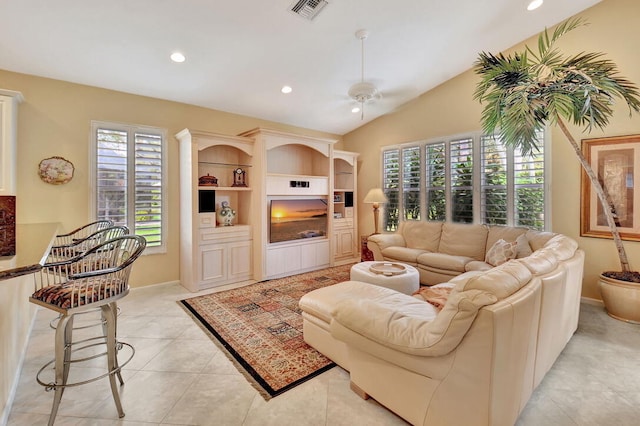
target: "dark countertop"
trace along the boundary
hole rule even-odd
[[[50,248],[54,238],[58,233],[59,227],[59,223],[39,223],[35,224],[16,224],[16,255],[12,256],[4,256],[0,257],[0,280],[4,280],[38,271],[42,267]]]

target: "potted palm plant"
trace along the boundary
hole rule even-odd
[[[613,112],[614,100],[622,100],[629,106],[629,113],[640,111],[640,93],[635,85],[619,75],[616,64],[604,58],[602,53],[582,53],[572,56],[563,56],[554,45],[560,37],[585,23],[581,18],[572,18],[558,25],[551,35],[547,29],[539,35],[537,50],[526,46],[523,51],[508,55],[481,52],[474,66],[474,72],[481,77],[473,97],[484,104],[481,120],[484,131],[491,135],[497,131],[504,143],[520,150],[525,155],[538,150],[536,135],[546,124],[558,125],[575,152],[599,199],[619,255],[621,270],[604,272],[599,281],[605,307],[611,316],[628,321],[640,322],[640,273],[631,270],[616,221],[614,204],[584,155],[579,145],[567,128],[567,122],[584,127],[588,132],[594,128],[605,129]]]

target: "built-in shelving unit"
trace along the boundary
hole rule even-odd
[[[226,284],[252,279],[253,229],[251,222],[251,211],[253,203],[251,180],[254,155],[254,144],[252,139],[184,129],[176,135],[180,145],[180,201],[181,245],[180,249],[181,267],[181,284],[191,291],[195,291]],[[232,226],[221,226],[216,219],[216,214],[224,200],[237,212]],[[234,172],[241,168],[245,173],[246,186],[234,186]],[[208,175],[217,178],[218,186],[199,185],[199,178]]]
[[[180,144],[181,284],[192,291],[247,280],[258,281],[290,275],[358,260],[358,249],[355,238],[357,225],[356,194],[357,154],[333,149],[334,140],[258,128],[235,137],[186,129],[175,135]],[[273,206],[284,200],[286,204],[315,203],[312,214],[303,221],[298,218],[281,217]],[[216,214],[224,200],[237,212],[233,226],[220,226],[216,221]],[[238,187],[234,175],[239,170],[246,180]],[[199,185],[199,178],[208,175],[208,185]],[[290,227],[281,224],[295,221],[304,222]],[[272,238],[272,232],[279,232],[285,238]]]
[[[333,154],[333,188],[332,192],[333,200],[333,258],[334,264],[342,264],[359,261],[359,251],[357,241],[357,217],[356,204],[357,196],[356,192],[357,184],[357,153],[335,150]]]
[[[331,248],[332,222],[330,218],[333,206],[330,194],[333,167],[332,162],[334,140],[318,138],[259,128],[241,134],[240,136],[254,138],[256,151],[262,151],[265,160],[262,166],[264,182],[261,188],[261,194],[253,193],[259,204],[254,211],[253,223],[260,223],[261,230],[254,233],[254,278],[258,280],[275,278],[327,267],[332,263]],[[318,235],[312,232],[310,238],[296,239],[274,243],[270,243],[270,224],[271,218],[270,205],[273,200],[303,200],[306,199],[325,200],[327,207],[325,235]]]

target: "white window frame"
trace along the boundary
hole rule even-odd
[[[148,126],[91,120],[91,127],[89,157],[89,189],[90,193],[89,202],[90,221],[97,221],[97,131],[101,128],[118,131],[128,132],[128,140],[134,141],[133,135],[137,132],[144,133],[144,132],[161,136],[162,140],[161,148],[162,152],[161,179],[161,190],[162,204],[161,209],[162,213],[161,218],[161,244],[154,246],[147,246],[143,255],[152,254],[161,254],[167,252],[167,244],[168,232],[167,228],[168,220],[167,177],[167,129]],[[135,161],[127,161],[127,175],[135,179]],[[129,193],[135,194],[135,185],[134,181],[130,179],[128,183],[128,187]],[[135,232],[128,219],[127,225],[133,234]],[[131,159],[131,151],[128,151],[127,159]],[[132,147],[127,149],[135,150],[135,146]],[[130,212],[127,212],[127,217],[130,218]]]
[[[473,140],[473,223],[477,224],[482,223],[482,215],[481,208],[482,184],[481,157],[482,153],[481,138],[484,135],[480,132],[474,132],[405,143],[380,147],[381,184],[384,185],[384,171],[383,160],[385,151],[398,150],[399,168],[401,173],[399,190],[399,218],[400,222],[404,221],[404,197],[402,185],[403,158],[402,149],[418,146],[422,147],[420,160],[421,164],[421,220],[427,220],[427,214],[426,177],[425,173],[426,161],[426,146],[439,143],[445,143],[446,161],[446,183],[445,187],[446,207],[446,222],[451,222],[452,217],[451,198],[451,170],[450,143],[468,138]],[[549,129],[545,129],[543,133],[544,155],[544,226],[543,230],[548,231],[552,229],[551,218],[551,204],[552,200],[551,193],[551,141]],[[509,159],[507,172],[510,177],[507,184],[508,200],[507,226],[514,226],[514,193],[515,187],[513,177],[514,170],[513,165],[513,149],[509,148]],[[386,222],[386,211],[383,210],[383,223]]]

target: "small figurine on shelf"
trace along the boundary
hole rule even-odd
[[[236,211],[232,209],[227,201],[221,201],[221,208],[217,211],[217,216],[219,224],[223,226],[233,226],[233,221],[236,215]]]

